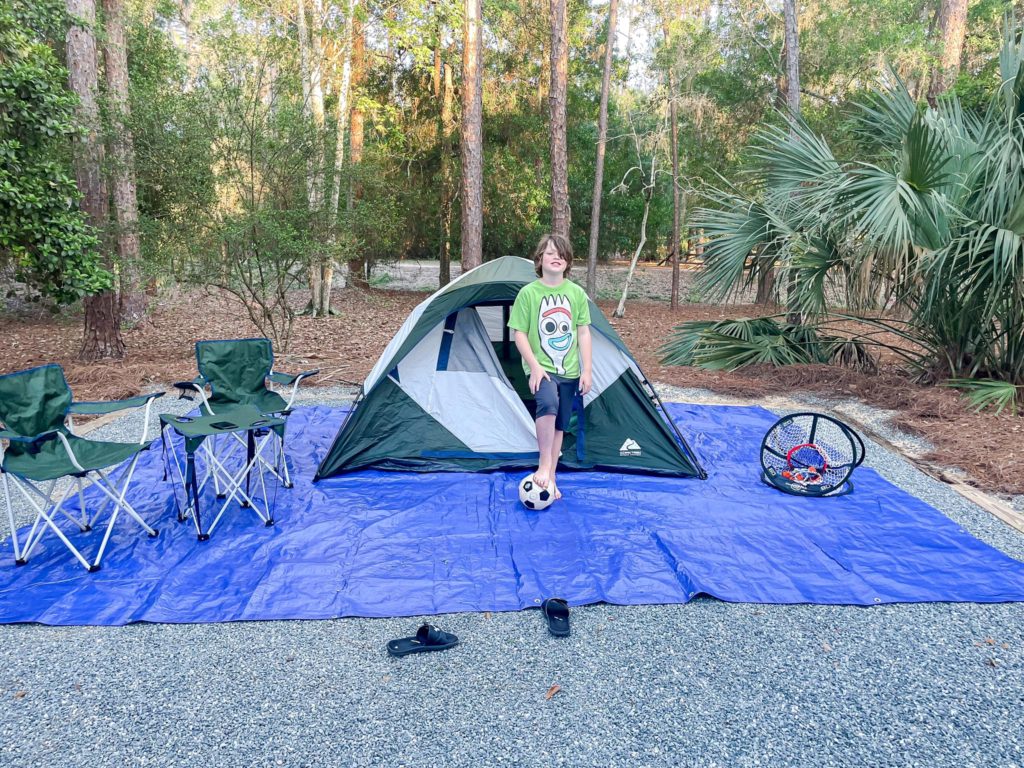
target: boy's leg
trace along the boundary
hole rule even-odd
[[[552,450],[555,437],[555,429],[556,415],[558,411],[559,395],[557,384],[549,379],[543,379],[536,394],[536,428],[539,457],[538,467],[534,474],[535,481],[542,487],[547,487],[552,473],[551,466],[553,462],[557,465],[557,454],[552,462]]]
[[[552,449],[549,455],[549,479],[557,500],[562,497],[558,490],[556,480],[557,467],[561,454],[564,432],[570,425],[579,385],[578,379],[560,379],[556,380],[558,397],[552,444]]]
[[[549,479],[554,475],[551,470],[553,445],[555,438],[555,415],[546,415],[539,417],[536,421],[536,426],[539,454],[540,454],[538,467],[534,474],[534,481],[542,487],[548,487]],[[557,457],[553,462],[557,464]]]
[[[557,488],[556,475],[558,462],[561,454],[561,450],[564,434],[565,433],[553,425],[553,437],[549,457],[548,470],[548,477],[550,484],[554,491],[556,500],[562,497]]]

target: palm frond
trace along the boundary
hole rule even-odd
[[[798,212],[806,212],[817,207],[816,203],[807,204],[809,199],[821,200],[821,190],[827,190],[839,180],[842,169],[824,138],[813,132],[802,119],[795,119],[786,127],[771,125],[764,128],[758,133],[750,151],[751,157],[761,168],[766,193],[779,208],[791,207]]]
[[[826,314],[830,277],[835,273],[840,273],[839,277],[844,277],[845,260],[829,231],[815,230],[802,237],[798,248],[784,266],[780,279],[791,287],[788,304],[791,311],[799,312],[804,318],[814,318]]]
[[[918,115],[912,121],[904,139],[901,149],[901,178],[917,192],[925,193],[941,188],[950,180],[945,138],[940,130],[925,116]]]
[[[777,259],[788,229],[776,213],[761,203],[750,200],[730,191],[715,191],[711,197],[720,207],[698,209],[693,218],[693,225],[702,228],[708,239],[704,248],[704,267],[697,281],[697,289],[710,300],[724,301],[735,291],[752,283],[761,270],[771,268]]]
[[[823,337],[822,341],[824,353],[829,363],[854,370],[858,370],[867,373],[877,373],[877,360],[870,350],[869,345],[862,340],[854,337],[839,338],[835,337]]]
[[[816,331],[808,326],[794,326],[780,323],[773,317],[719,321],[715,322],[697,321],[680,324],[670,339],[659,351],[663,364],[691,365],[711,370],[734,370],[757,363],[767,363],[778,366],[824,361],[823,351]]]
[[[874,92],[854,105],[857,110],[852,121],[854,132],[866,146],[896,151],[902,144],[905,136],[918,111],[918,106],[900,77],[890,67],[888,74],[893,82],[892,86]]]
[[[700,343],[703,333],[714,327],[717,321],[688,321],[677,326],[667,341],[658,348],[659,360],[663,365],[694,366],[694,349]]]
[[[944,385],[963,390],[965,395],[971,404],[975,411],[981,411],[992,407],[996,416],[1000,414],[1007,409],[1012,415],[1017,415],[1021,402],[1024,398],[1024,386],[1014,384],[1009,382],[984,379],[952,379],[945,381]]]

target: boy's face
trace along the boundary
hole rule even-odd
[[[547,275],[556,276],[563,276],[567,265],[565,261],[562,257],[553,243],[549,241],[542,255],[541,264],[542,271]]]

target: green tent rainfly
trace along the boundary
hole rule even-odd
[[[363,384],[362,391],[318,469],[316,480],[364,468],[416,471],[476,471],[535,468],[538,455],[528,382],[506,320],[519,289],[536,278],[531,260],[506,255],[471,270],[417,305],[394,337]],[[683,436],[666,416],[660,400],[621,339],[592,301],[593,385],[565,435],[560,466],[571,469],[591,469],[703,478],[707,475]]]

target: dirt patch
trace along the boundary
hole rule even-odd
[[[805,392],[858,399],[873,406],[898,411],[897,425],[932,442],[936,450],[925,459],[964,470],[977,487],[996,492],[1024,495],[1024,418],[973,413],[954,390],[918,385],[900,368],[884,361],[875,375],[821,365],[797,366],[779,369],[760,366],[729,373],[660,365],[657,350],[678,323],[688,320],[712,320],[773,314],[774,309],[751,305],[684,305],[674,312],[664,302],[636,301],[628,304],[626,317],[611,321],[650,379],[681,387],[699,387],[756,401],[759,396]],[[81,318],[75,315],[4,317],[6,342],[0,351],[0,371],[7,372],[51,362],[61,363],[78,400],[119,398],[195,376],[194,341],[206,338],[250,337],[259,333],[233,303],[225,298],[193,293],[176,293],[160,300],[149,318],[139,327],[124,334],[129,354],[124,362],[83,365],[76,360],[81,338]],[[277,352],[277,367],[285,372],[318,366],[323,373],[313,381],[318,386],[361,383],[410,311],[426,297],[422,292],[344,289],[334,293],[339,316],[321,320],[298,318],[288,353]],[[610,318],[614,301],[598,302]]]

